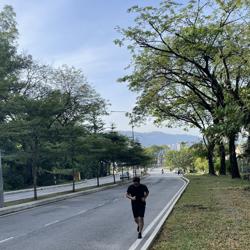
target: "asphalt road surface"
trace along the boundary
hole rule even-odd
[[[24,199],[33,198],[34,196],[33,189],[27,189],[27,190],[4,192],[4,201],[6,202]],[[38,187],[37,194],[38,192],[38,197],[48,195],[50,194],[64,192],[72,190],[72,184],[66,184],[64,185],[58,185],[39,188]],[[94,179],[90,179],[85,181],[80,182],[76,182],[76,189],[78,189],[88,187],[93,187],[97,185],[97,181],[95,177]],[[113,176],[111,175],[112,176],[102,177],[99,179],[100,183],[100,185],[110,183],[114,182],[113,181]],[[119,175],[116,175],[116,180],[119,180]]]
[[[62,201],[34,208],[13,214],[0,217],[0,250],[7,250],[128,250],[137,239],[137,235],[136,226],[133,220],[130,201],[124,197],[128,185],[124,185],[110,189],[101,191],[87,195],[80,196]],[[156,218],[171,199],[183,185],[184,181],[180,178],[169,174],[160,174],[156,172],[141,181],[148,186],[150,193],[147,202],[145,218],[145,228],[142,241],[147,239],[150,235],[157,223]]]

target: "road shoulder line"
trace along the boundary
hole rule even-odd
[[[7,238],[3,240],[0,241],[0,244],[8,241],[13,239],[15,237],[11,237]]]
[[[181,177],[184,183],[178,191],[174,196],[166,205],[158,215],[148,226],[144,231],[145,237],[149,232],[155,225],[158,221],[158,224],[150,236],[146,241],[140,248],[140,250],[147,250],[151,246],[153,242],[163,225],[169,215],[172,211],[174,207],[174,206],[179,199],[189,183],[189,181],[187,178],[183,177]],[[138,246],[142,243],[142,240],[138,239],[129,247],[129,249],[127,250],[136,250]]]

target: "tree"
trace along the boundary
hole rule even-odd
[[[194,162],[194,166],[195,170],[205,173],[207,171],[208,167],[208,165],[205,159],[200,157],[197,157]]]
[[[108,139],[110,141],[109,142],[106,146],[107,152],[106,150],[107,156],[112,166],[112,171],[114,183],[116,182],[115,177],[115,169],[117,164],[118,166],[126,161],[125,157],[127,156],[127,152],[129,144],[129,141],[127,137],[119,134],[113,130],[108,133],[104,134],[104,137]]]
[[[203,173],[207,172],[208,168],[208,163],[206,162],[207,150],[205,145],[201,142],[199,143],[194,144],[189,148],[192,150],[193,158],[193,164],[195,171],[202,171]]]
[[[73,191],[75,191],[75,176],[74,159],[75,157],[73,152],[75,152],[74,146],[78,139],[78,136],[73,135],[76,129],[80,125],[84,126],[86,131],[88,129],[92,132],[97,133],[102,129],[103,125],[102,121],[100,117],[101,116],[106,114],[106,103],[104,99],[102,99],[88,83],[86,79],[81,70],[77,69],[73,67],[69,67],[66,65],[64,65],[60,68],[54,69],[52,72],[52,83],[55,87],[61,91],[63,98],[63,103],[64,107],[63,112],[59,114],[56,118],[61,127],[65,131],[71,131],[73,134],[69,135],[70,152],[69,153],[71,156],[71,163],[73,179]]]
[[[70,67],[64,64],[61,68],[53,69],[50,78],[50,84],[55,88],[61,91],[63,96],[64,104],[64,111],[57,118],[58,122],[60,122],[62,126],[65,124],[72,122],[79,122],[86,123],[91,113],[101,107],[102,103],[104,106],[101,110],[105,114],[105,102],[88,83],[82,71],[74,67]]]
[[[102,119],[103,116],[108,114],[106,108],[107,108],[107,104],[105,100],[100,97],[100,96],[96,94],[95,97],[95,101],[94,99],[87,114],[87,122],[86,126],[92,134],[93,133],[101,133],[103,130],[105,125]]]
[[[0,13],[0,52],[1,56],[0,59],[0,122],[3,123],[7,119],[11,117],[13,109],[13,105],[18,97],[21,93],[25,86],[25,84],[21,81],[20,76],[22,70],[26,68],[30,61],[28,57],[21,56],[17,53],[17,49],[16,40],[18,36],[18,32],[16,27],[15,14],[11,6],[6,5]]]
[[[1,145],[1,149],[5,147],[12,151],[16,146],[11,142],[9,137],[8,137],[10,133],[7,127],[8,123],[16,116],[19,111],[19,109],[16,105],[22,95],[22,93],[25,88],[25,84],[20,76],[25,68],[26,69],[30,62],[30,57],[26,57],[18,54],[16,41],[18,37],[18,32],[16,27],[15,14],[11,6],[6,5],[0,13],[0,55],[1,53],[0,62],[0,109]]]
[[[139,166],[143,166],[145,168],[149,166],[153,159],[152,158],[145,150],[141,145],[139,142],[131,141],[126,159],[126,164],[133,167],[134,174],[136,175],[136,170]]]
[[[48,156],[55,159],[58,155],[66,161],[62,162],[57,160],[60,164],[59,168],[63,168],[71,169],[71,173],[73,181],[73,191],[75,191],[75,174],[77,162],[76,159],[83,149],[81,138],[87,134],[87,127],[83,124],[88,122],[90,110],[98,109],[102,100],[96,93],[87,83],[81,71],[64,66],[61,70],[31,62],[22,75],[22,80],[25,84],[21,95],[15,98],[15,105],[10,109],[12,114],[4,124],[5,128],[12,140],[18,142],[19,147],[17,156],[21,155],[25,156],[27,166],[31,166],[33,179],[34,191],[34,198],[37,199],[37,176],[44,171],[44,166],[47,166],[45,171],[50,171],[53,166]],[[58,151],[57,155],[50,155],[54,151]],[[102,110],[105,110],[105,106],[102,106]]]
[[[162,146],[156,145],[152,145],[152,146],[145,148],[145,150],[146,154],[150,156],[152,159],[152,165],[156,166],[158,162],[160,157],[165,154],[168,149],[169,151],[169,147],[166,145]]]
[[[199,1],[191,1],[184,7],[171,1],[162,1],[160,8],[147,7],[141,8],[137,6],[131,8],[129,12],[136,12],[135,26],[127,29],[119,29],[125,38],[116,41],[120,46],[126,39],[132,42],[128,46],[132,53],[134,70],[130,75],[125,76],[121,80],[129,83],[130,89],[141,94],[138,103],[140,107],[140,99],[148,93],[150,97],[149,89],[154,87],[158,88],[157,94],[171,93],[172,87],[179,92],[180,99],[190,93],[197,98],[196,107],[210,113],[213,120],[213,126],[223,124],[225,116],[217,116],[217,110],[224,110],[229,103],[226,99],[228,94],[234,102],[239,95],[240,89],[247,85],[247,73],[250,64],[245,62],[249,54],[249,47],[245,39],[249,34],[247,27],[249,8],[246,1],[207,1],[204,5]],[[230,161],[232,169],[232,178],[240,177],[238,169],[234,147],[235,141],[239,128],[226,135],[229,139],[230,149]]]
[[[73,192],[75,189],[75,170],[80,168],[83,161],[81,155],[85,145],[84,138],[91,132],[97,133],[101,131],[103,127],[103,123],[100,117],[106,114],[106,101],[100,97],[88,83],[84,75],[81,70],[65,65],[58,68],[53,68],[49,66],[40,64],[34,61],[31,56],[25,56],[17,54],[17,42],[18,32],[16,27],[15,14],[11,6],[5,6],[0,13],[0,51],[1,55],[0,62],[0,127],[1,131],[0,142],[6,153],[4,158],[5,172],[8,176],[16,176],[16,180],[22,185],[30,185],[33,179],[34,193],[35,200],[37,197],[36,189],[38,182],[38,175],[56,173],[60,170],[69,173],[73,176]],[[21,170],[23,179],[18,178]],[[10,178],[6,177],[9,183],[11,183]]]
[[[193,166],[194,157],[192,149],[191,149],[184,144],[186,143],[182,144],[180,149],[179,151],[173,150],[169,150],[165,155],[165,160],[167,167],[170,167],[170,169],[181,169],[185,172],[187,172],[189,170],[190,172],[194,171],[194,164]]]
[[[97,186],[99,186],[99,182],[100,172],[101,168],[104,167],[104,163],[108,163],[106,162],[111,160],[110,159],[107,155],[108,150],[107,147],[111,142],[111,141],[101,134],[92,134],[87,137],[86,136],[85,144],[85,148],[83,154],[87,165],[88,164],[94,171],[94,173],[97,179]]]
[[[42,168],[41,163],[43,156],[42,151],[42,147],[45,141],[48,141],[50,130],[55,120],[56,115],[58,111],[58,99],[56,99],[57,93],[46,89],[43,93],[40,92],[37,97],[32,96],[32,98],[28,97],[24,97],[22,101],[20,99],[18,104],[21,112],[5,124],[4,125],[5,130],[8,130],[8,134],[5,133],[5,136],[7,136],[18,143],[18,148],[17,155],[19,158],[22,154],[26,160],[26,164],[31,166],[32,170],[33,183],[34,189],[34,198],[37,199],[37,179],[38,171],[39,167]]]
[[[209,112],[204,110],[196,104],[199,100],[190,91],[185,93],[182,97],[180,93],[181,87],[172,87],[169,89],[163,89],[162,84],[154,85],[149,90],[144,92],[138,102],[138,106],[134,109],[137,116],[141,119],[149,113],[151,115],[155,117],[155,123],[167,125],[168,127],[177,126],[185,126],[194,127],[198,128],[203,135],[204,142],[207,148],[207,157],[209,165],[209,172],[212,176],[215,174],[213,158],[213,153],[216,141],[215,133],[207,133],[207,129],[213,124],[213,118]]]

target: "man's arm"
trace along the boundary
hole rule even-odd
[[[126,192],[126,197],[131,200],[136,200],[136,196],[131,196],[131,194],[127,193]]]
[[[142,201],[144,201],[145,203],[147,196],[148,198],[149,192],[149,191],[147,187],[145,185],[144,198],[143,196]]]

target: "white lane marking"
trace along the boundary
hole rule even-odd
[[[44,227],[47,227],[51,225],[59,222],[59,220],[54,220],[56,221],[53,221],[44,225]]]
[[[141,250],[147,250],[150,246],[153,240],[156,236],[158,232],[171,212],[173,208],[177,202],[179,198],[182,194],[188,184],[187,182],[184,187],[181,190],[179,194],[176,198],[175,200],[169,208],[162,218],[158,223],[154,230],[150,236],[141,248]]]
[[[77,213],[76,214],[76,215],[80,215],[87,212],[89,210],[84,210],[80,211]]]
[[[0,241],[0,244],[10,240],[14,238],[15,237],[11,237],[7,238],[3,240]]]
[[[159,219],[166,211],[170,205],[178,195],[181,190],[182,192],[182,190],[186,184],[187,183],[183,180],[181,180],[185,183],[183,185],[174,196],[166,205],[158,215],[148,226],[143,232],[144,238],[153,227],[157,222]],[[141,239],[137,239],[130,247],[128,250],[135,250],[142,241]]]
[[[98,204],[97,208],[98,207],[102,207],[101,206],[105,205],[105,202]]]

